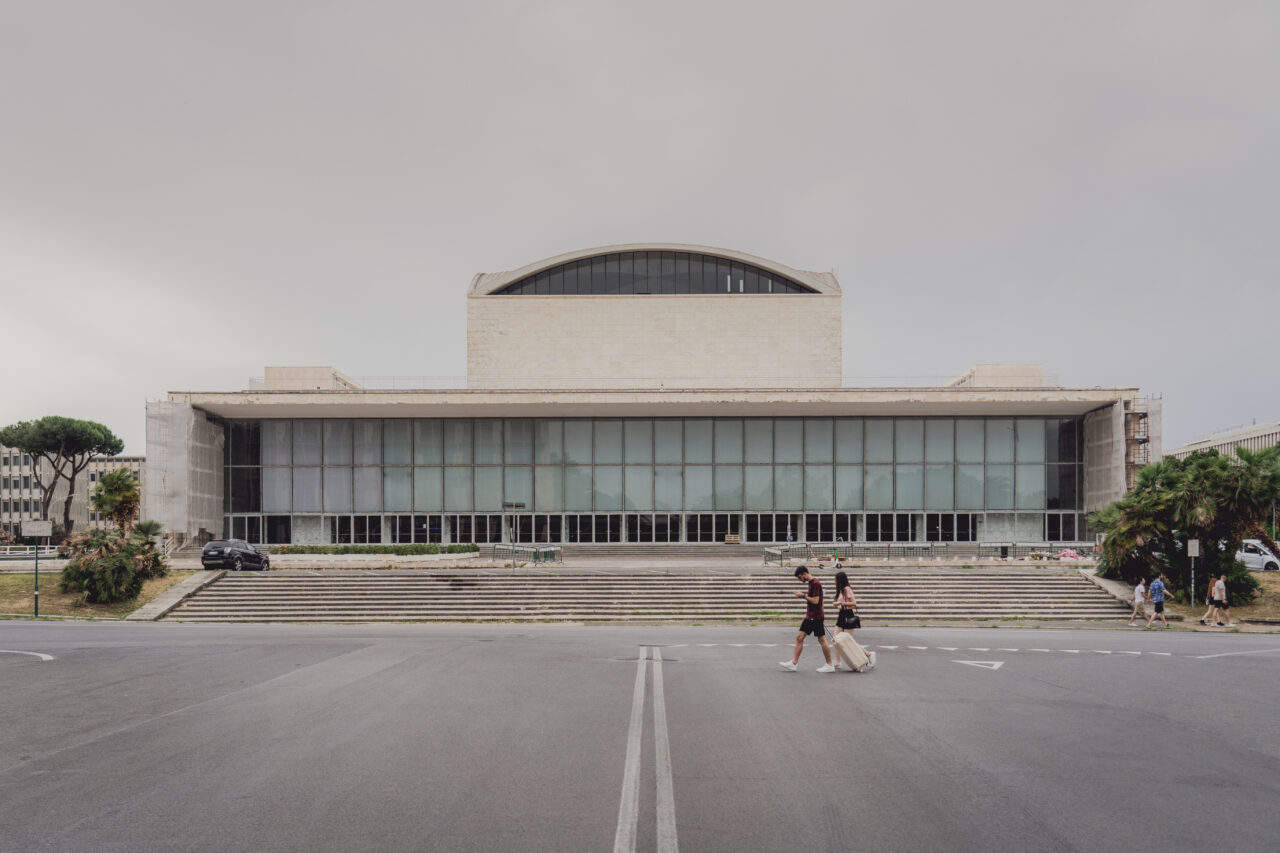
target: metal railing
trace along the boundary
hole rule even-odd
[[[563,549],[560,545],[546,544],[537,544],[529,545],[500,543],[493,546],[493,559],[509,561],[513,563],[521,562],[539,565],[559,562],[564,563]]]
[[[58,546],[0,546],[0,560],[29,560],[34,559],[38,551],[40,558],[56,558],[58,550]]]
[[[781,545],[764,548],[764,560],[766,564],[775,563],[780,566],[789,564],[791,559],[810,560],[815,558],[815,553],[810,543],[790,543]]]
[[[858,542],[835,542],[831,543],[795,543],[764,548],[764,563],[784,565],[795,559],[805,560],[822,559],[835,557],[843,560],[940,559],[1035,559],[1055,560],[1065,553],[1076,552],[1080,559],[1095,559],[1094,542],[886,542],[880,543]]]

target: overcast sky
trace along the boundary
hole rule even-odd
[[[633,2],[27,2],[0,0],[0,310],[6,353],[0,424],[57,413],[103,421],[125,439],[128,453],[145,453],[144,404],[173,390],[240,390],[267,365],[330,364],[353,376],[413,375],[461,378],[465,372],[465,292],[474,273],[503,271],[568,250],[617,242],[670,241],[734,248],[807,270],[835,270],[844,290],[844,368],[847,386],[948,378],[979,362],[1039,362],[1069,386],[1136,387],[1164,398],[1166,448],[1233,425],[1280,420],[1280,50],[1280,4],[1216,2]]]

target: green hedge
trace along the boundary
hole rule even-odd
[[[478,545],[472,544],[454,544],[445,546],[425,543],[421,544],[372,545],[287,545],[272,549],[276,554],[321,554],[332,555],[355,554],[426,555],[445,553],[466,553],[479,551]]]

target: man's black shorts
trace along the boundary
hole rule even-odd
[[[816,637],[821,637],[825,635],[824,619],[819,618],[813,619],[807,618],[802,621],[799,631],[803,634],[811,634]]]
[[[1154,611],[1157,615],[1164,612],[1164,600],[1154,602]]]

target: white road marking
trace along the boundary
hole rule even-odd
[[[997,670],[1002,667],[1004,661],[980,661],[958,660],[953,660],[953,662],[991,670]]]
[[[1050,653],[1052,650],[1045,648],[1032,648],[1027,651],[1034,652]]]
[[[1060,651],[1064,653],[1079,654],[1079,649],[1062,649],[1058,651]]]
[[[1148,652],[1145,654],[1153,655],[1166,656],[1170,656],[1173,654],[1170,652]]]
[[[970,647],[968,650],[973,651],[981,651],[983,652],[990,651],[990,649],[985,647],[981,648]]]
[[[674,802],[673,782],[662,673],[662,658],[660,649],[654,647],[654,681],[653,688],[656,772],[657,780],[657,853],[678,853],[678,849]]]
[[[1259,650],[1237,652],[1223,653],[1208,655],[1196,656],[1196,659],[1202,659],[1200,660],[1232,656],[1236,656],[1262,654],[1280,652],[1280,649],[1263,649]]]
[[[895,650],[899,648],[897,645],[879,645],[878,648],[882,649],[886,649]]]
[[[1100,650],[1094,649],[1096,650],[1090,650],[1095,653],[1100,654],[1111,654],[1112,652],[1108,650]]]
[[[929,648],[925,646],[907,646],[906,649],[917,650],[926,650]]]
[[[1015,648],[999,648],[998,651],[1011,652],[1019,652],[1019,649]]]
[[[629,727],[623,783],[615,838],[614,853],[635,853],[639,808],[642,727],[645,690],[645,671],[648,649],[641,646],[638,662],[633,695],[633,703]]]
[[[1128,651],[1122,650],[1114,652],[1117,654],[1132,655],[1140,655],[1143,653],[1139,651]]]
[[[0,650],[0,653],[16,654],[33,656],[39,658],[44,661],[50,661],[55,660],[55,657],[47,654],[28,651],[16,650]]]
[[[958,649],[955,647],[939,647],[938,646],[939,650],[948,651],[954,651]]]

